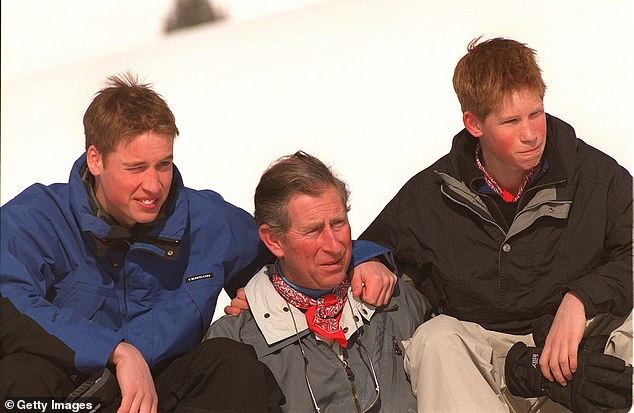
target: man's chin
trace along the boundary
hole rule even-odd
[[[141,214],[138,214],[138,215],[134,217],[136,225],[137,224],[147,224],[151,223],[155,221],[158,215],[158,213],[153,213],[151,214],[145,213]]]
[[[346,271],[341,271],[343,272],[323,274],[322,280],[327,281],[322,284],[321,289],[330,289],[334,288],[342,282],[348,278]]]

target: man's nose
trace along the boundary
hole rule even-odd
[[[157,171],[152,168],[148,168],[145,173],[142,186],[145,191],[151,194],[155,194],[159,192],[161,187],[160,183],[160,179],[158,171]]]
[[[520,139],[523,143],[530,144],[536,141],[538,137],[536,132],[537,128],[534,126],[532,121],[528,120],[522,123],[522,129],[520,135]]]
[[[336,234],[331,227],[325,227],[322,233],[322,246],[321,246],[324,251],[331,252],[339,253],[342,249],[342,245],[339,241]]]

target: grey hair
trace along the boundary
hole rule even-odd
[[[266,224],[276,233],[283,234],[290,225],[287,207],[292,197],[299,194],[304,194],[316,196],[321,194],[330,187],[334,187],[339,193],[347,212],[350,210],[349,201],[350,192],[345,182],[338,178],[329,167],[317,158],[302,151],[298,151],[294,154],[282,157],[271,164],[262,176],[255,192],[254,199],[255,209],[254,216],[258,226]]]

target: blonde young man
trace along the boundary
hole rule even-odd
[[[93,398],[100,400],[102,411],[135,412],[178,411],[265,412],[277,410],[283,398],[275,381],[250,347],[224,339],[201,342],[223,287],[232,296],[272,257],[259,237],[251,214],[229,203],[214,191],[188,189],[173,161],[173,144],[178,133],[175,118],[166,101],[148,85],[130,75],[109,77],[107,86],[98,92],[84,115],[85,151],[72,166],[68,184],[32,185],[2,207],[0,277],[0,403],[9,405],[24,397],[65,398],[78,386],[91,376],[103,374]],[[363,282],[374,287],[362,293],[365,301],[380,303],[391,294],[395,276],[379,264],[370,262],[361,264],[379,270],[366,272],[357,267],[357,292]],[[109,386],[101,385],[110,376]]]
[[[536,401],[534,397],[547,396],[552,400],[542,407],[586,412],[609,407],[624,408],[631,404],[631,366],[632,256],[632,176],[611,158],[577,138],[571,126],[544,111],[545,85],[532,48],[511,39],[497,38],[482,42],[475,38],[455,69],[453,84],[461,105],[464,129],[454,137],[451,152],[412,178],[398,193],[360,237],[383,244],[394,252],[398,267],[413,278],[418,288],[430,299],[438,316],[421,326],[406,347],[406,363],[421,412],[485,412],[528,411]],[[589,335],[601,335],[600,339],[583,339]]]

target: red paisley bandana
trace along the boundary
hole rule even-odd
[[[541,170],[542,166],[541,162],[536,166],[527,171],[520,185],[517,193],[515,196],[511,193],[500,186],[486,170],[480,160],[480,153],[481,151],[480,144],[479,141],[476,148],[475,159],[476,163],[481,172],[483,172],[486,184],[506,202],[516,202],[520,198],[527,183],[531,181]]]
[[[344,333],[339,324],[343,307],[346,301],[346,297],[350,282],[346,279],[336,286],[333,291],[322,296],[317,299],[312,298],[296,290],[287,284],[279,275],[276,268],[272,278],[272,282],[277,292],[291,305],[302,310],[306,310],[305,314],[308,326],[310,330],[321,336],[335,340],[338,344],[345,348],[347,347],[347,341]]]

